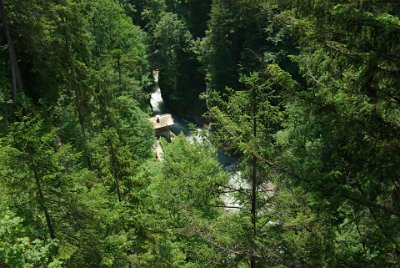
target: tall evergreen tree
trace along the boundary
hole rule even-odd
[[[261,255],[259,246],[262,242],[263,234],[260,230],[262,225],[269,221],[270,217],[269,213],[274,210],[269,206],[269,198],[273,193],[273,176],[274,172],[273,159],[275,154],[275,142],[273,134],[280,129],[283,118],[282,108],[284,104],[283,100],[288,91],[296,89],[296,83],[290,79],[290,75],[283,71],[276,65],[270,65],[263,74],[254,73],[248,77],[243,77],[243,81],[246,86],[245,90],[237,91],[231,89],[226,102],[214,92],[216,105],[210,109],[209,116],[213,118],[216,130],[213,139],[228,152],[242,158],[242,163],[241,167],[243,179],[251,185],[248,189],[238,189],[245,194],[240,199],[245,209],[241,210],[243,218],[248,219],[246,234],[243,238],[248,241],[249,262],[251,267],[255,267],[257,262],[267,264],[266,260],[261,259],[257,261],[257,257]]]
[[[324,224],[336,227],[335,235],[330,237],[333,250],[330,258],[321,262],[331,266],[374,266],[379,265],[390,266],[398,261],[399,256],[398,219],[398,159],[399,116],[398,87],[399,83],[397,58],[400,51],[399,40],[399,18],[396,9],[399,4],[384,3],[371,5],[361,2],[324,1],[314,5],[298,2],[291,4],[295,12],[294,27],[304,48],[298,59],[301,71],[307,80],[309,89],[298,96],[297,100],[288,107],[290,116],[285,125],[286,130],[281,133],[286,150],[285,157],[279,161],[286,163],[291,181],[313,195],[313,202],[317,202],[312,209],[321,215],[329,215]]]
[[[173,13],[165,13],[156,26],[153,33],[153,38],[154,46],[157,50],[155,57],[156,66],[159,66],[160,72],[160,79],[159,84],[166,102],[172,109],[181,112],[190,110],[193,113],[199,113],[202,109],[198,96],[204,89],[204,82],[199,69],[199,64],[193,51],[193,39],[191,34],[188,30],[186,24]]]

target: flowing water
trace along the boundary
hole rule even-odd
[[[153,90],[150,101],[153,113],[153,116],[167,113],[171,114],[174,121],[174,125],[171,129],[174,134],[178,134],[182,133],[186,136],[190,136],[191,134],[189,125],[192,123],[188,119],[177,116],[174,112],[168,109],[165,105],[162,96],[161,90],[158,85],[158,71],[153,71],[153,75],[155,83]],[[197,126],[197,130],[201,130],[201,128]]]
[[[155,84],[154,87],[150,102],[153,112],[153,116],[167,113],[171,114],[175,124],[171,128],[172,132],[176,135],[183,133],[190,142],[194,139],[201,141],[203,137],[197,134],[199,131],[204,130],[209,131],[202,126],[198,125],[187,118],[179,116],[165,106],[158,83],[159,74],[158,70],[153,71],[153,76]],[[237,170],[239,160],[228,156],[218,150],[218,159],[222,167],[229,175],[229,189],[249,189],[250,187],[246,181],[242,179],[241,172]],[[241,205],[235,198],[233,193],[226,193],[222,198],[226,206],[232,209],[241,207]],[[190,125],[194,125],[197,131],[193,132],[190,129]]]

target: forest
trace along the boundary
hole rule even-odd
[[[400,2],[395,0],[0,0],[0,268],[23,267],[240,267],[400,267]],[[174,121],[170,138],[158,134],[150,119],[168,112]],[[156,95],[161,106],[155,110],[153,100]]]

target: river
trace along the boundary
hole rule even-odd
[[[175,135],[182,133],[190,140],[196,139],[201,141],[202,137],[198,135],[198,131],[204,130],[209,131],[208,129],[190,120],[189,117],[179,116],[171,110],[167,108],[162,97],[161,89],[158,84],[159,72],[156,70],[153,71],[154,85],[153,91],[150,102],[153,112],[153,116],[167,113],[171,114],[174,122],[173,126],[171,129]],[[218,160],[223,168],[229,174],[229,188],[234,189],[249,189],[250,187],[248,183],[241,178],[241,172],[237,168],[239,161],[237,158],[231,157],[218,150]],[[242,207],[241,206],[232,194],[227,193],[222,198],[229,210]],[[194,125],[197,131],[194,132],[190,131],[189,125]]]

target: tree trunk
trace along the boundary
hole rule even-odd
[[[83,109],[81,101],[81,93],[80,89],[78,85],[75,65],[70,46],[67,29],[67,23],[64,17],[61,17],[62,21],[64,24],[65,29],[64,32],[65,44],[67,56],[69,63],[70,72],[71,76],[70,77],[71,91],[74,93],[76,110],[81,128],[82,132],[85,133],[85,122]]]
[[[35,179],[36,187],[39,203],[40,206],[44,213],[48,229],[49,229],[49,233],[51,238],[54,239],[56,238],[54,225],[53,225],[49,211],[46,205],[45,198],[42,190],[41,181],[40,177],[37,171],[37,167],[36,166],[31,153],[29,153],[29,156],[31,164]]]
[[[255,241],[257,234],[256,221],[257,223],[257,208],[256,210],[257,200],[257,159],[255,153],[253,153],[252,160],[252,195],[251,216],[253,232],[252,245],[251,264],[251,268],[256,268],[256,245]],[[253,112],[252,110],[253,124],[253,138],[255,142],[257,135],[257,118],[256,120],[257,106],[256,93],[255,88],[253,88],[252,97],[252,106]]]
[[[7,42],[8,49],[10,62],[10,66],[12,75],[12,90],[13,102],[15,106],[17,103],[17,98],[18,90],[22,90],[22,81],[20,71],[18,65],[16,53],[14,45],[11,38],[8,21],[6,9],[3,0],[0,0],[0,14],[4,32]]]
[[[118,72],[119,82],[119,86],[122,91],[122,84],[121,69],[121,65],[120,60],[121,58],[119,54],[117,57],[117,66]]]
[[[118,198],[119,202],[123,201],[122,200],[122,197],[120,189],[120,175],[118,171],[118,167],[117,160],[115,153],[114,148],[110,140],[109,142],[110,153],[111,159],[111,165],[115,181],[115,185]]]

